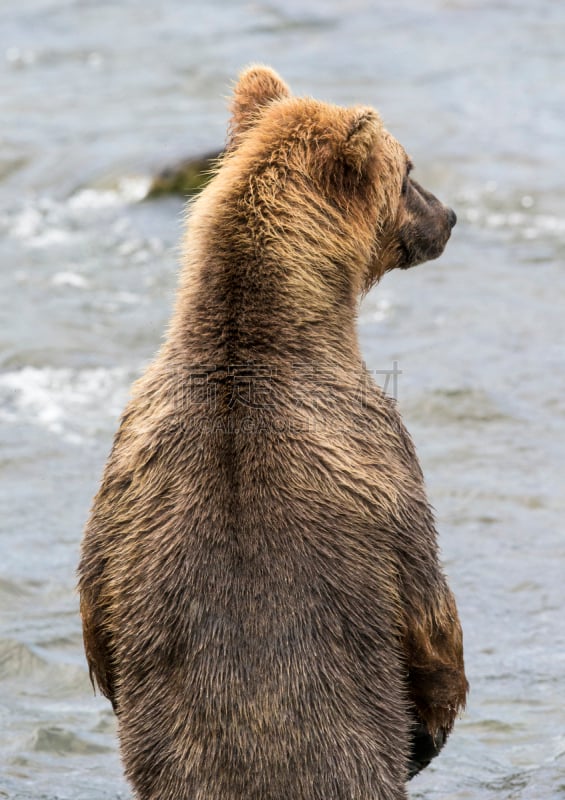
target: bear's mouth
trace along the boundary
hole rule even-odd
[[[419,265],[427,261],[436,259],[442,255],[449,240],[451,233],[451,226],[445,226],[441,236],[431,238],[423,234],[421,230],[418,231],[418,235],[414,236],[413,231],[411,236],[407,236],[405,232],[401,231],[398,242],[399,254],[399,268],[406,269]]]
[[[410,251],[405,241],[401,238],[399,243],[400,255],[400,260],[399,267],[402,269],[408,269],[416,264],[411,262],[411,258]]]

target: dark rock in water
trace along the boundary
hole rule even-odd
[[[210,180],[211,173],[220,154],[219,152],[213,152],[196,158],[184,159],[176,164],[162,170],[153,180],[147,194],[147,198],[152,198],[167,194],[177,194],[185,196],[194,194],[201,190]]]

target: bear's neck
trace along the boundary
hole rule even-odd
[[[328,367],[357,369],[361,362],[356,325],[358,289],[349,278],[350,271],[344,266],[329,260],[316,260],[315,253],[296,252],[289,248],[282,253],[255,244],[240,234],[241,228],[222,225],[214,224],[190,229],[177,304],[170,327],[166,352],[177,361],[187,359],[195,363],[231,365],[254,363],[279,365],[283,362],[323,364]]]
[[[212,363],[236,363],[303,360],[340,364],[360,361],[356,327],[356,307],[355,300],[341,296],[322,296],[309,285],[282,288],[274,273],[278,271],[274,265],[230,261],[224,265],[216,258],[213,263],[203,264],[198,273],[182,286],[169,332],[169,340],[178,354],[189,354],[191,358]]]

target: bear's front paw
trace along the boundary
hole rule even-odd
[[[432,734],[424,723],[418,717],[414,722],[411,734],[411,747],[408,768],[408,778],[411,779],[422,770],[427,767],[433,758],[437,756],[445,744],[447,737],[447,733],[445,729],[441,728]]]

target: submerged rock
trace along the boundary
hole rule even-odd
[[[207,184],[211,177],[211,173],[220,154],[219,152],[212,152],[200,157],[184,159],[176,164],[165,168],[153,178],[147,194],[148,199],[167,194],[177,194],[185,196],[195,194]]]

